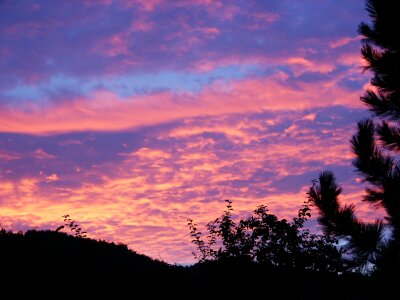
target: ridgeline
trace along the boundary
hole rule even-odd
[[[278,296],[282,299],[366,299],[375,297],[377,283],[374,279],[358,274],[339,274],[325,272],[290,271],[236,259],[222,259],[218,261],[209,261],[186,267],[168,264],[137,253],[125,245],[74,236],[61,232],[47,230],[43,231],[32,230],[15,233],[1,229],[0,234],[1,282],[2,293],[16,298],[37,296],[42,297],[94,297],[105,296],[110,297],[139,298],[155,296],[203,297],[212,298],[218,296],[235,298],[239,295],[256,296],[265,298]]]

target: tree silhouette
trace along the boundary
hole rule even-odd
[[[308,202],[304,203],[297,216],[290,223],[285,219],[280,220],[274,215],[269,213],[266,206],[259,206],[249,218],[235,223],[232,218],[232,202],[226,199],[227,205],[224,214],[206,225],[208,233],[204,241],[202,235],[194,221],[188,218],[188,224],[193,241],[198,251],[193,253],[198,262],[213,261],[224,261],[228,260],[245,263],[255,263],[268,266],[282,270],[290,270],[305,271],[303,270],[337,272],[341,270],[340,253],[335,245],[335,240],[327,236],[313,234],[304,228],[304,224],[311,215]]]
[[[57,232],[67,227],[69,227],[72,234],[73,233],[76,237],[81,238],[86,238],[86,236],[87,232],[82,230],[82,229],[77,222],[70,218],[70,215],[67,214],[62,216],[64,220],[64,225],[60,226],[56,229],[56,233]]]
[[[370,25],[362,22],[359,26],[358,31],[363,37],[363,44],[360,52],[366,63],[365,70],[371,71],[373,75],[371,82],[372,88],[367,90],[361,99],[368,107],[372,117],[358,122],[358,130],[351,140],[352,149],[355,156],[353,164],[360,175],[367,184],[366,193],[363,200],[372,204],[377,208],[382,207],[386,213],[385,221],[392,231],[389,239],[383,239],[383,222],[377,219],[374,224],[363,223],[354,216],[354,205],[341,206],[338,201],[338,197],[342,189],[336,184],[335,177],[332,172],[322,172],[319,177],[319,183],[312,186],[309,191],[309,197],[321,211],[319,220],[327,233],[349,241],[345,248],[352,254],[351,267],[359,267],[368,262],[374,263],[377,270],[389,272],[397,270],[400,266],[400,164],[398,158],[400,151],[400,37],[398,33],[399,24],[398,11],[393,1],[385,0],[367,0],[366,9],[372,21]]]

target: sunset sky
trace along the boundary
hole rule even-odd
[[[245,216],[262,203],[280,217],[292,218],[306,198],[306,190],[322,170],[333,170],[344,187],[343,201],[358,203],[362,188],[351,164],[352,157],[349,141],[358,120],[368,115],[359,98],[368,83],[370,73],[363,73],[357,24],[368,19],[362,0],[184,0],[0,1],[0,224],[9,230],[54,229],[63,223],[62,215],[68,214],[89,232],[89,237],[124,243],[138,252],[172,263],[193,263],[193,247],[185,219],[192,218],[201,225],[218,217],[224,210],[224,199],[231,199],[238,215]],[[357,205],[358,217],[371,219],[374,213],[367,204]]]

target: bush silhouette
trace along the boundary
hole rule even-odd
[[[312,234],[309,230],[304,228],[304,224],[311,215],[309,205],[306,201],[294,219],[290,223],[285,219],[279,220],[275,215],[268,213],[267,207],[262,205],[255,209],[250,217],[235,224],[232,218],[233,203],[229,200],[225,200],[227,204],[226,209],[222,216],[206,225],[208,233],[205,240],[194,221],[188,218],[188,224],[193,241],[198,250],[193,253],[199,262],[211,261],[232,260],[259,264],[283,270],[340,272],[342,269],[341,254],[337,249],[334,239],[323,235]]]

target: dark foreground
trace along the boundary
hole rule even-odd
[[[380,299],[390,298],[385,294],[390,286],[388,281],[352,273],[340,275],[329,273],[282,270],[238,261],[228,261],[199,264],[189,267],[173,266],[136,253],[123,245],[88,239],[79,238],[55,231],[29,231],[25,234],[7,232],[3,230],[0,234],[1,279],[0,283],[1,293],[11,299],[24,297],[43,296],[54,298],[64,298],[87,297],[91,299],[101,296],[116,299],[142,299],[152,296],[163,297],[206,297],[212,299],[219,297],[237,299],[240,295],[247,298],[274,299]]]

